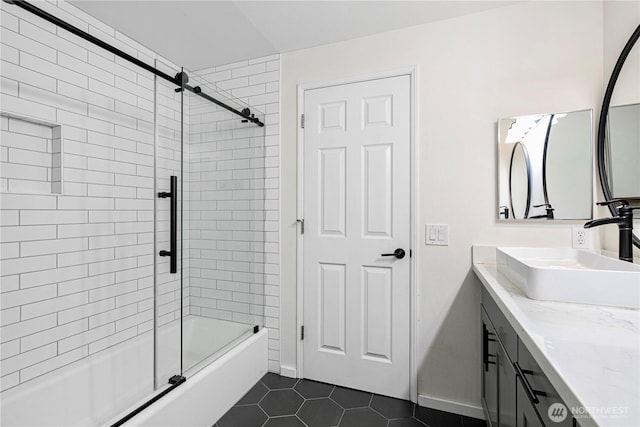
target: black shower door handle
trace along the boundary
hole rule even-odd
[[[170,192],[162,192],[158,193],[158,198],[170,198],[170,251],[162,250],[158,254],[163,257],[168,255],[170,258],[170,273],[177,273],[177,176],[170,176]]]

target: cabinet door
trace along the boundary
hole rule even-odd
[[[498,427],[498,376],[497,361],[498,357],[497,353],[499,345],[494,329],[485,312],[482,309],[482,314],[482,402],[489,427]]]
[[[502,345],[498,342],[497,349],[498,353],[497,362],[498,376],[499,394],[498,392],[499,401],[498,405],[499,411],[499,423],[500,427],[516,427],[516,374],[512,363]]]
[[[553,427],[573,427],[573,417],[557,392],[536,361],[523,343],[519,341],[518,346],[518,363],[524,377],[538,400],[535,406],[542,419],[547,423],[553,425]],[[552,413],[557,415],[551,420]]]
[[[518,339],[515,331],[507,320],[505,316],[491,296],[487,292],[483,287],[482,298],[482,306],[490,321],[507,354],[512,361],[517,360],[517,345]]]
[[[539,417],[532,402],[529,398],[524,388],[520,377],[517,377],[516,395],[517,403],[517,427],[545,427],[545,425]]]

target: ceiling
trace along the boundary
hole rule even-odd
[[[171,1],[93,1],[79,0],[71,3],[175,63],[193,71],[217,65],[336,42],[401,28],[478,12],[515,3],[511,1],[326,1]]]

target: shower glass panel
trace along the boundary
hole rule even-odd
[[[189,243],[188,239],[183,238],[183,207],[187,202],[183,196],[189,194],[183,191],[188,185],[184,178],[188,173],[183,168],[183,129],[187,128],[185,121],[188,117],[188,104],[183,102],[183,95],[172,83],[156,77],[155,84],[156,149],[155,151],[155,262],[155,337],[156,351],[155,356],[156,366],[155,373],[156,389],[166,385],[172,376],[182,374],[181,344],[183,335],[182,322],[182,312],[188,313],[188,278],[185,272],[185,251]],[[176,74],[175,66],[169,65],[157,59],[155,67],[171,76]],[[172,261],[176,263],[174,272],[171,268]],[[172,237],[172,224],[176,234]]]
[[[230,347],[254,332],[254,328],[264,326],[264,231],[265,209],[264,162],[264,127],[260,127],[194,93],[184,91],[184,149],[183,153],[184,191],[184,254],[183,289],[188,302],[183,312],[183,370],[193,372],[223,353]],[[240,111],[250,107],[253,114],[264,122],[264,115],[206,81],[206,75],[189,74],[189,85],[201,88],[203,92]]]

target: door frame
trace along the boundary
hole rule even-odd
[[[375,73],[320,82],[297,85],[297,114],[296,118],[297,128],[297,199],[296,218],[303,218],[304,194],[304,133],[300,121],[301,114],[304,114],[304,95],[305,91],[314,89],[408,75],[410,79],[410,207],[410,250],[415,253],[410,259],[410,327],[409,338],[410,346],[409,350],[410,366],[410,399],[416,404],[418,399],[417,380],[417,353],[418,333],[420,329],[419,300],[420,293],[417,284],[419,269],[417,260],[418,254],[419,207],[417,198],[419,181],[417,164],[418,152],[418,125],[416,120],[418,107],[417,98],[418,68],[413,66]],[[303,242],[304,236],[298,229],[297,236],[296,285],[297,297],[296,330],[296,366],[295,377],[304,378],[304,365],[303,342],[300,338],[300,333],[304,318]]]

